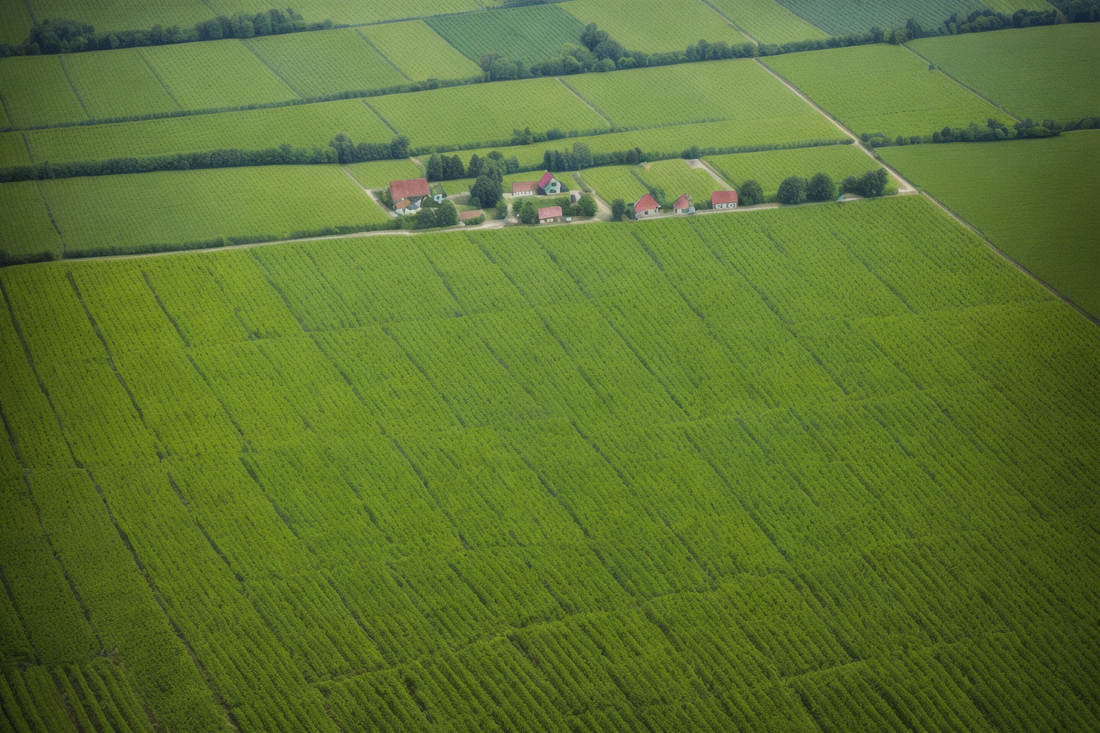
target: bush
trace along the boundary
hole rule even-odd
[[[806,191],[806,196],[809,201],[825,201],[834,200],[837,196],[837,188],[831,177],[824,173],[819,173],[812,177],[807,186]]]
[[[588,217],[594,217],[598,210],[598,206],[594,197],[590,194],[584,194],[579,199],[577,207],[579,210],[581,216]]]
[[[622,221],[626,208],[625,203],[623,199],[616,199],[612,202],[611,211],[611,221]]]
[[[481,215],[472,219],[468,219],[463,222],[465,226],[475,226],[484,223],[486,219],[484,214]]]
[[[750,179],[743,182],[741,188],[738,192],[738,197],[739,205],[744,206],[752,206],[762,204],[765,202],[763,191],[758,182]]]

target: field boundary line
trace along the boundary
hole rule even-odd
[[[404,78],[408,81],[412,82],[413,80],[386,55],[364,34],[357,28],[355,28],[355,33],[367,43],[371,48],[397,71]]]
[[[357,187],[370,199],[373,204],[377,205],[392,218],[397,218],[397,214],[393,211],[386,209],[370,190],[366,188],[341,164],[340,168]]]
[[[14,119],[4,99],[3,93],[0,91],[0,107],[2,107],[6,116],[7,117],[12,128],[16,127]]]
[[[72,79],[69,71],[64,62],[64,55],[59,53],[58,60],[60,65],[73,93],[85,114],[88,119],[92,119],[92,115],[90,114],[86,105],[81,95]]]
[[[615,127],[615,123],[597,107],[589,101],[575,89],[566,82],[560,77],[553,77],[556,79],[581,101],[595,112],[613,128]]]
[[[180,111],[186,111],[183,106],[176,97],[152,64],[142,51],[141,49],[137,49],[138,54],[173,102],[176,104]]]
[[[368,107],[396,136],[401,134],[385,117],[380,114],[376,108],[368,102],[366,97],[363,100],[364,105]]]
[[[23,3],[27,10],[29,15],[31,18],[33,23],[37,24],[39,22],[37,17],[33,9],[32,4],[29,0],[23,0]]]
[[[253,39],[245,39],[240,42],[255,57],[277,78],[281,81],[300,99],[305,98],[303,93],[260,55],[255,50],[247,41]]]
[[[763,45],[760,41],[749,34],[738,24],[735,21],[714,5],[708,0],[702,0],[703,3],[709,7],[716,13],[725,20],[735,29],[751,41],[758,46]]]
[[[39,181],[35,181],[36,188],[47,212],[48,217],[52,225],[57,233],[62,244],[62,258],[66,253],[67,245],[65,237],[55,219],[46,197],[42,189]]]
[[[932,65],[944,75],[960,86],[966,89],[1019,122],[1022,120],[1004,107],[948,72],[931,60],[910,47],[908,44],[900,44],[906,49],[918,57]]]
[[[21,136],[30,161],[33,165],[34,161],[35,163],[29,140],[26,133],[21,133]]]

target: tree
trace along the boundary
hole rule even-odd
[[[458,154],[450,157],[445,156],[442,158],[443,180],[453,180],[465,177],[465,168]]]
[[[818,173],[811,178],[807,186],[806,193],[807,198],[812,201],[827,201],[834,200],[837,196],[837,188],[832,178],[828,175],[824,173]]]
[[[437,227],[437,217],[435,209],[424,207],[416,216],[416,229],[422,229]]]
[[[426,166],[426,177],[428,181],[438,181],[443,179],[443,165],[441,157],[437,154],[432,154]]]
[[[476,179],[478,177],[482,175],[483,169],[483,159],[475,153],[471,158],[467,171],[469,176]]]
[[[764,203],[764,197],[762,189],[758,182],[754,180],[747,180],[743,182],[738,194],[739,203],[743,206],[752,206]]]
[[[410,141],[405,135],[398,135],[392,139],[390,146],[391,156],[394,159],[400,159],[409,157],[409,151]]]
[[[471,196],[477,198],[483,207],[494,207],[501,198],[502,189],[500,180],[486,175],[482,175],[475,181],[470,190]]]
[[[611,214],[611,221],[622,221],[626,206],[623,199],[616,199],[612,201]]]
[[[524,202],[519,215],[520,221],[524,224],[530,225],[538,223],[538,212],[534,202],[529,199]]]
[[[581,215],[585,217],[593,217],[597,214],[598,207],[597,203],[593,195],[586,193],[581,196],[578,202],[578,205]]]
[[[609,33],[599,30],[597,24],[593,23],[587,25],[580,38],[582,44],[590,51],[594,51],[600,43],[609,40]]]
[[[457,210],[452,202],[446,199],[436,211],[436,226],[445,227],[455,226],[459,223]]]
[[[791,205],[799,204],[806,201],[807,187],[807,183],[805,179],[797,176],[792,176],[783,180],[780,185],[777,192],[777,201],[782,204]]]

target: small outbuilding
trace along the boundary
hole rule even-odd
[[[405,198],[395,203],[395,210],[397,214],[402,215],[414,213],[421,208],[420,204],[421,198],[416,201]]]
[[[458,216],[460,222],[465,222],[476,219],[480,217],[484,218],[484,211],[480,210],[475,210],[460,212]]]
[[[562,183],[556,179],[551,172],[546,172],[542,177],[538,183],[538,187],[541,195],[546,196],[556,195],[562,192]]]
[[[712,193],[711,202],[713,209],[733,209],[737,207],[738,203],[738,195],[736,190],[728,190],[724,191],[716,191]]]
[[[400,214],[408,213],[419,209],[424,199],[433,195],[425,178],[390,181],[390,191],[391,199],[394,203],[395,211]]]
[[[511,190],[512,197],[531,196],[537,193],[539,186],[538,182],[532,181],[527,182],[513,182]]]
[[[653,197],[647,193],[634,204],[635,217],[648,217],[660,213],[661,207]]]
[[[539,223],[549,223],[560,222],[563,216],[563,212],[561,206],[550,207],[540,208],[538,211],[538,217]]]
[[[575,189],[570,191],[570,204],[574,205],[578,204],[584,192]]]
[[[689,194],[683,193],[676,201],[673,206],[674,214],[690,214],[696,211],[693,201]]]

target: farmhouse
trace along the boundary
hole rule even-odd
[[[538,215],[539,223],[546,223],[561,222],[563,213],[561,206],[555,206],[551,207],[540,208],[538,211]]]
[[[537,184],[541,195],[546,196],[556,195],[560,193],[563,185],[550,172],[546,172]]]
[[[716,191],[712,193],[711,202],[713,209],[733,209],[737,207],[738,203],[738,195],[736,190],[730,190],[726,191]]]
[[[515,197],[536,195],[539,185],[537,182],[532,181],[530,182],[514,182],[512,185],[511,195]]]
[[[390,193],[396,213],[401,214],[411,213],[420,209],[423,200],[431,195],[429,185],[425,178],[390,181]]]
[[[635,217],[647,217],[656,214],[660,212],[661,207],[651,195],[647,193],[634,204]]]
[[[674,213],[679,214],[690,214],[696,211],[693,201],[689,194],[683,193],[676,201],[673,206]]]

